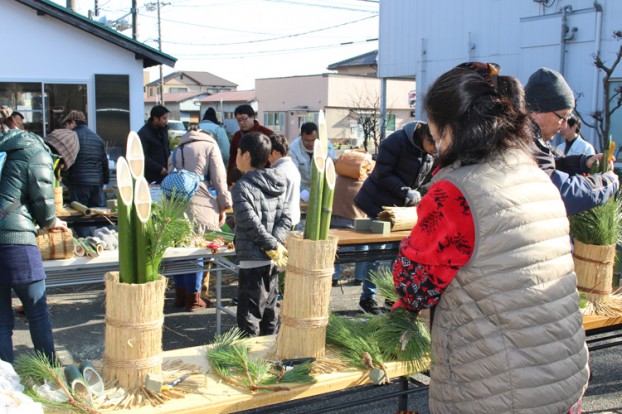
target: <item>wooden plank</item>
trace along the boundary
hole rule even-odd
[[[399,241],[410,235],[411,231],[407,230],[392,232],[388,234],[376,234],[365,231],[355,231],[352,229],[331,229],[330,234],[338,237],[339,241],[338,242],[339,246],[348,245],[394,242]]]
[[[187,394],[185,398],[172,400],[162,405],[155,407],[132,408],[132,414],[175,413],[186,414],[203,413],[214,414],[229,413],[276,404],[297,399],[310,397],[371,383],[367,373],[362,371],[351,369],[346,371],[320,375],[316,376],[317,382],[312,384],[287,384],[289,391],[251,393],[234,387],[222,382],[213,374],[199,375],[190,378],[204,385],[194,394]],[[164,352],[164,360],[178,360],[201,367],[205,371],[209,371],[209,365],[206,358],[206,346],[201,346]],[[249,339],[252,343],[252,355],[273,359],[275,336],[266,336]],[[392,379],[408,373],[405,366],[399,363],[388,363],[387,370]],[[429,360],[421,363],[420,372],[428,369]],[[131,410],[119,410],[114,413],[129,413]]]
[[[612,317],[593,315],[583,315],[583,326],[586,332],[590,330],[609,326],[620,325],[620,329],[622,330],[622,316],[618,317]]]

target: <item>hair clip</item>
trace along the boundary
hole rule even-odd
[[[466,62],[455,67],[459,68],[464,68],[473,70],[482,76],[490,85],[493,89],[497,90],[497,76],[501,70],[501,66],[495,63],[471,62]]]

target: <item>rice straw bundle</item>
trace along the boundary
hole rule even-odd
[[[64,212],[63,205],[63,188],[60,186],[56,187],[54,187],[54,200],[56,212],[57,214],[62,213]]]
[[[383,210],[378,214],[378,219],[384,221],[389,221],[391,224],[391,231],[411,230],[416,225],[418,217],[416,207],[397,207],[383,206]]]
[[[325,353],[325,347],[326,327],[328,323],[330,294],[332,286],[331,279],[334,269],[334,262],[337,246],[337,237],[331,236],[326,240],[313,240],[303,239],[302,234],[297,232],[290,232],[287,239],[287,245],[289,256],[285,285],[283,305],[280,316],[281,320],[281,327],[277,339],[277,347],[276,352],[279,358],[284,359],[307,357],[322,358]]]
[[[588,303],[587,307],[581,309],[582,313],[589,315],[595,315],[617,317],[622,315],[622,294],[613,293],[613,267],[615,259],[616,245],[603,246],[586,244],[578,240],[575,240],[573,257],[575,265],[575,272],[577,276],[577,287],[579,291],[585,292]]]
[[[164,316],[163,312],[165,292],[167,279],[162,277],[156,281],[138,284],[119,283],[119,272],[108,272],[106,276],[106,315],[105,344],[103,373],[106,381],[115,383],[129,392],[138,391],[143,387],[144,381],[148,373],[161,374],[162,352],[162,330]]]

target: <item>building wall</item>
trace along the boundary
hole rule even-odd
[[[526,83],[531,73],[543,65],[562,72],[578,98],[577,109],[585,119],[591,120],[589,114],[602,106],[602,74],[594,66],[592,57],[600,43],[601,57],[610,64],[621,43],[612,38],[612,31],[621,30],[622,2],[614,0],[598,0],[603,7],[601,32],[596,34],[597,16],[593,0],[554,0],[552,7],[545,7],[540,3],[532,1],[500,0],[380,0],[380,35],[378,76],[386,78],[408,76],[416,78],[418,88],[417,97],[419,102],[425,99],[425,91],[440,74],[465,61],[495,62],[501,65],[503,75],[513,75]],[[622,110],[614,115],[613,126],[614,136],[622,136]],[[561,31],[565,13],[570,37],[562,48]],[[581,128],[588,140],[594,140],[595,134],[588,128]],[[622,67],[618,67],[614,77],[622,79]],[[422,117],[420,104],[417,108],[418,117]]]
[[[256,79],[256,94],[260,107],[258,119],[262,122],[264,112],[285,112],[285,126],[281,132],[291,141],[298,136],[300,123],[313,118],[321,108],[325,111],[329,138],[335,141],[350,140],[357,138],[358,134],[354,120],[350,115],[350,108],[378,107],[380,95],[380,79],[371,77],[332,74],[314,75],[280,78]],[[387,84],[387,107],[389,112],[395,114],[398,127],[410,118],[411,110],[408,105],[408,91],[414,88],[414,81],[404,80],[390,80]]]
[[[95,98],[94,75],[99,74],[129,75],[130,103],[130,127],[136,130],[143,125],[143,61],[136,59],[134,53],[101,39],[86,33],[50,16],[38,16],[33,9],[13,1],[4,1],[2,5],[2,28],[5,33],[12,33],[15,37],[14,41],[5,41],[3,47],[2,69],[0,73],[0,82],[46,82],[87,84],[88,122],[90,128],[97,130],[95,118]]]

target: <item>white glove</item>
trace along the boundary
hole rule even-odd
[[[405,206],[416,206],[421,200],[421,194],[416,190],[411,189],[408,187],[402,187],[402,190],[407,190],[407,192],[405,196]]]
[[[308,190],[304,189],[300,192],[300,199],[305,202],[308,202],[309,200],[310,194]]]

